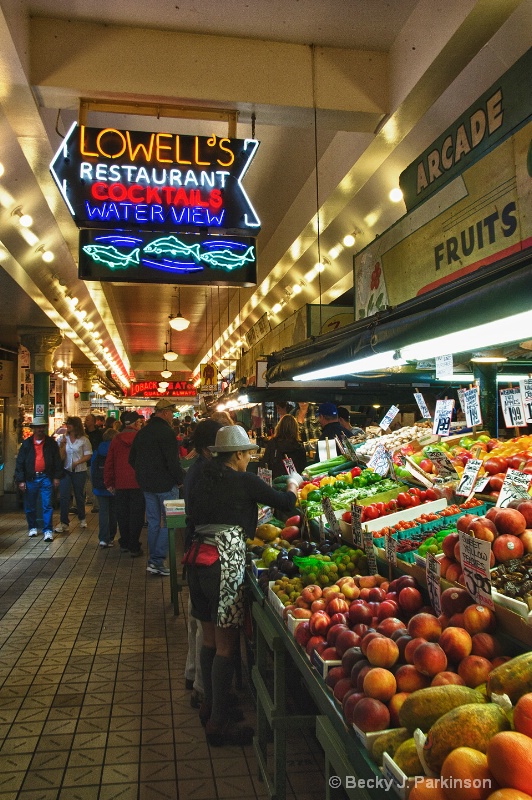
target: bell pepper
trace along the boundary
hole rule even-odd
[[[334,485],[335,481],[335,478],[331,476],[325,476],[320,482],[320,489],[328,485]]]
[[[360,467],[356,466],[350,470],[350,473],[353,478],[356,477],[360,476],[362,471]]]

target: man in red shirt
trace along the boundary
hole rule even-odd
[[[17,455],[15,470],[15,479],[19,488],[24,494],[24,503],[29,532],[29,537],[37,536],[37,500],[40,494],[42,504],[44,541],[53,541],[53,527],[52,518],[53,514],[52,497],[54,487],[58,487],[63,473],[63,466],[57,442],[51,437],[47,435],[48,421],[45,417],[39,416],[34,418],[30,424],[33,430],[33,435],[24,440]]]

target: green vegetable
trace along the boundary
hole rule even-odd
[[[347,459],[345,456],[341,455],[334,458],[308,465],[303,472],[310,476],[314,477],[318,475],[327,474],[330,469],[347,463]]]

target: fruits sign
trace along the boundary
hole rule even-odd
[[[466,532],[459,531],[460,557],[465,584],[467,590],[478,604],[494,609],[494,604],[491,594],[491,581],[490,570],[491,542],[478,539]]]
[[[209,137],[88,127],[73,123],[50,165],[50,171],[68,208],[78,227],[159,231],[173,231],[185,228],[234,229],[259,233],[260,222],[241,182],[259,146],[259,141],[252,139],[230,139],[213,135]]]
[[[427,552],[426,557],[426,583],[431,605],[438,616],[441,614],[441,586],[440,582],[441,566],[440,562],[433,553]]]
[[[498,496],[496,506],[503,508],[507,507],[512,500],[531,500],[528,492],[532,477],[528,474],[515,469],[509,468],[506,473],[503,484]]]
[[[434,435],[443,436],[449,436],[451,423],[452,414],[454,407],[454,399],[448,399],[446,400],[437,400],[432,431]]]

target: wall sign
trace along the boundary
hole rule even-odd
[[[84,280],[142,283],[199,284],[230,286],[252,286],[256,284],[256,253],[255,240],[247,237],[167,233],[111,231],[82,229],[79,236],[79,277]]]
[[[260,222],[242,184],[242,180],[259,146],[259,141],[252,139],[232,139],[215,136],[208,137],[87,127],[74,122],[50,164],[50,171],[69,210],[78,226],[111,229],[174,231],[186,228],[231,229],[259,233]]]
[[[132,382],[127,393],[128,397],[136,398],[185,397],[194,397],[198,394],[196,388],[192,382],[188,381],[169,381],[169,385],[164,392],[158,392],[158,381],[145,381],[143,382]]]

